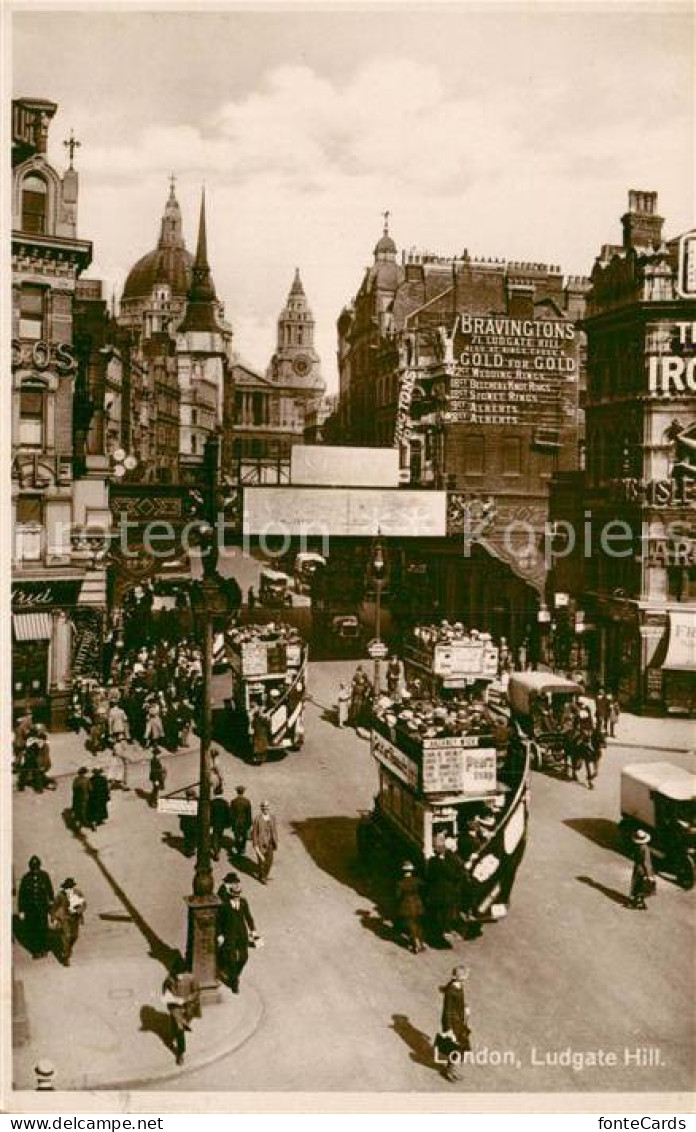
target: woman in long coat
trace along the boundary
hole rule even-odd
[[[110,799],[109,784],[100,768],[96,768],[93,772],[90,782],[87,810],[88,821],[92,827],[100,825],[108,819],[108,803]]]
[[[403,876],[398,882],[396,892],[396,923],[403,928],[408,936],[410,949],[414,954],[424,950],[422,923],[424,908],[420,893],[422,884],[421,880],[415,876],[414,864],[408,861],[403,864]]]
[[[54,897],[53,888],[48,873],[41,868],[41,860],[36,856],[32,856],[29,862],[29,869],[20,882],[18,894],[18,913],[24,925],[24,935],[28,948],[35,959],[45,955],[47,950],[48,922],[49,911]]]
[[[145,728],[145,745],[151,745],[163,741],[165,736],[162,718],[161,704],[158,697],[153,697],[147,704],[147,720]]]

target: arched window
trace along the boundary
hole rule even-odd
[[[22,230],[31,233],[46,233],[46,228],[48,190],[46,182],[42,177],[31,174],[24,179],[22,186]]]

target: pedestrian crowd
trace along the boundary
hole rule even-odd
[[[189,744],[194,721],[201,706],[203,677],[202,654],[198,646],[187,638],[175,643],[162,638],[158,643],[129,651],[117,650],[112,661],[109,683],[102,683],[92,678],[78,677],[74,684],[69,722],[75,731],[87,733],[86,747],[94,754],[134,741],[144,746],[161,745],[173,752]]]

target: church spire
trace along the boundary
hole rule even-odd
[[[198,238],[196,256],[194,270],[205,271],[209,274],[209,267],[207,257],[207,238],[205,204],[205,188],[203,185],[201,197]]]
[[[289,297],[301,297],[306,298],[304,288],[301,280],[299,267],[296,267],[293,281],[289,295]]]
[[[215,332],[219,331],[217,316],[217,306],[216,293],[207,258],[207,244],[205,194],[206,189],[202,188],[198,238],[196,255],[192,270],[192,281],[189,293],[185,318],[179,329],[183,332],[190,330]]]
[[[184,248],[181,211],[175,195],[175,178],[173,173],[170,177],[170,190],[161,222],[161,230],[158,245],[159,249],[172,248]]]

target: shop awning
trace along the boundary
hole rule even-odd
[[[673,671],[696,671],[696,609],[682,611],[671,611],[669,615],[670,621],[670,631],[668,651],[662,669]]]
[[[51,636],[51,614],[44,612],[13,614],[13,627],[16,641],[27,641],[50,640]]]

